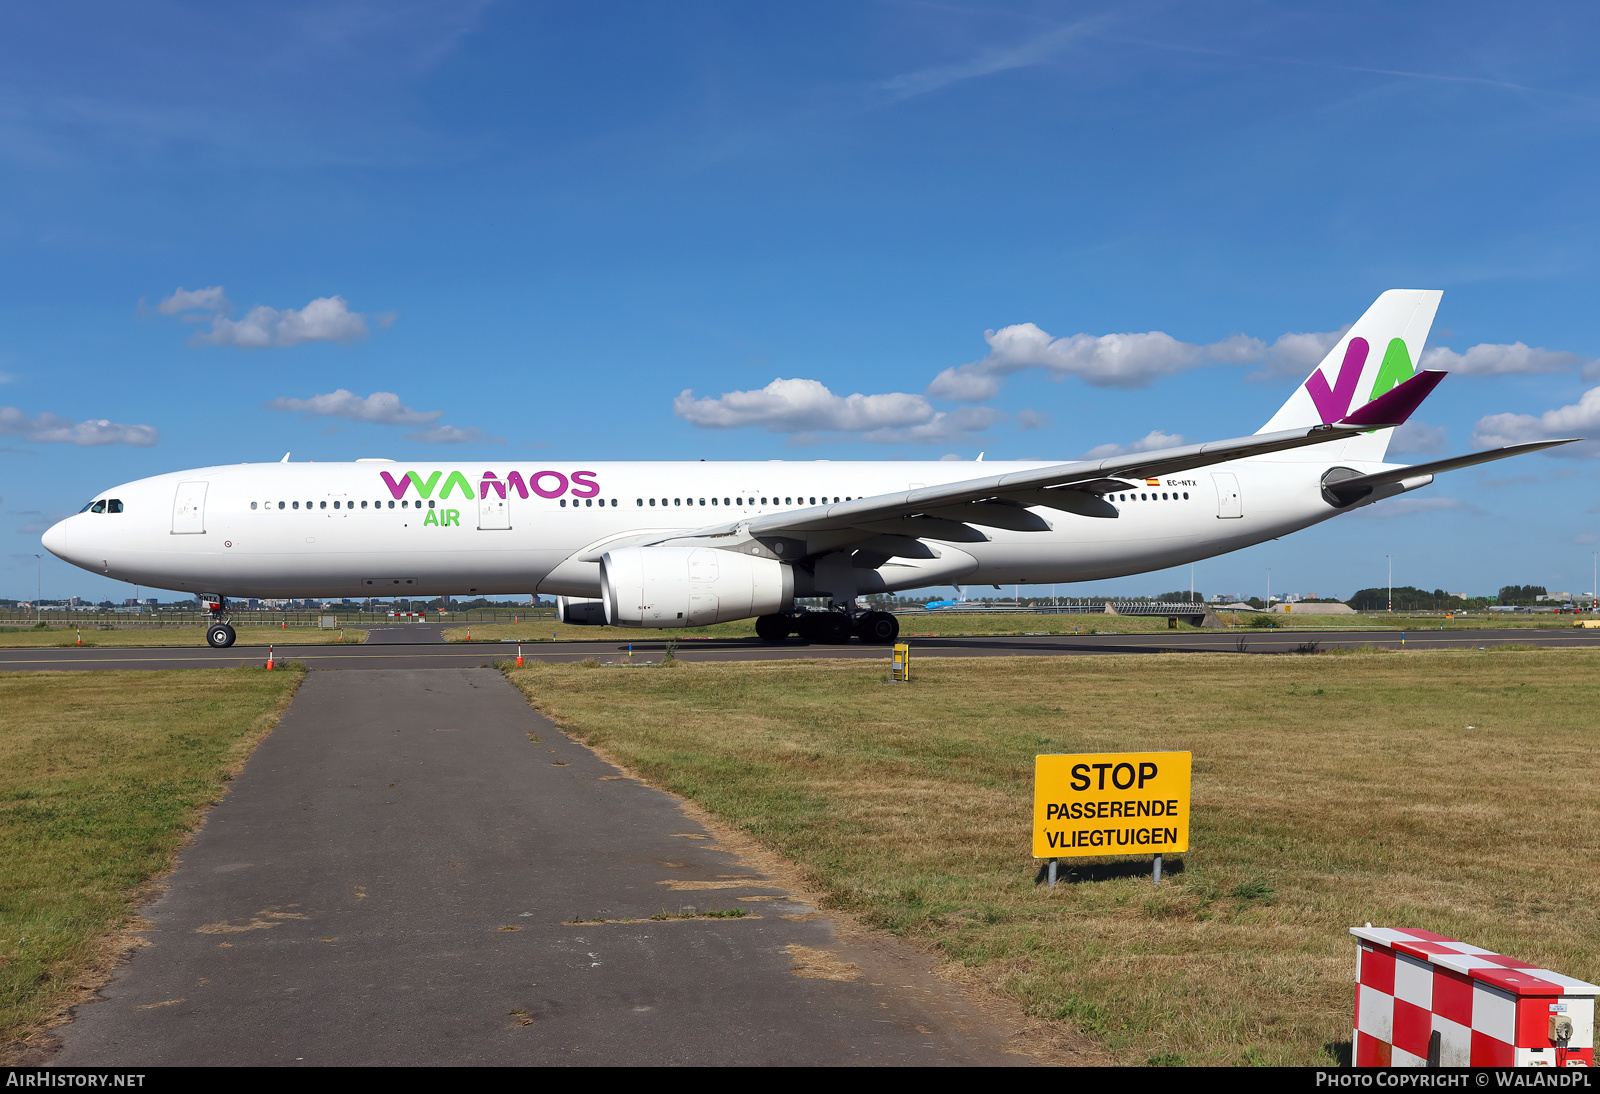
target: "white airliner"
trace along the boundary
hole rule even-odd
[[[138,480],[107,490],[42,536],[52,554],[92,572],[139,585],[195,593],[212,609],[211,645],[232,645],[225,598],[556,593],[563,620],[641,628],[677,628],[755,617],[762,639],[891,642],[899,631],[893,615],[857,609],[857,596],[940,585],[1066,583],[1155,571],[1241,549],[1432,482],[1437,473],[1567,442],[1540,441],[1409,467],[1383,462],[1390,436],[1445,374],[1414,370],[1442,294],[1424,289],[1384,292],[1270,421],[1254,436],[1071,463],[842,462],[624,463],[269,463],[210,467]],[[795,611],[795,598],[827,597],[831,611]]]

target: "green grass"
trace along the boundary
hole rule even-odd
[[[137,902],[151,880],[170,868],[176,852],[262,735],[273,725],[303,678],[303,672],[252,669],[0,675],[0,1062],[15,1056],[24,1038],[35,1032],[116,960],[118,932],[133,922]]]
[[[851,661],[701,663],[628,671],[538,664],[508,673],[540,710],[653,782],[692,799],[802,866],[830,902],[881,928],[926,942],[1032,1013],[1091,1034],[1127,1064],[1330,1064],[1330,1046],[1349,1039],[1354,924],[1424,927],[1590,980],[1600,979],[1600,882],[1586,858],[1600,815],[1593,688],[1600,652],[1499,650],[1290,656],[1168,654],[1152,657],[921,659],[910,685],[884,683],[886,664]],[[1151,888],[1147,856],[1101,879],[1037,887],[1029,837],[1033,756],[1040,752],[1191,750],[1195,755],[1192,852],[1169,860],[1162,888]]]

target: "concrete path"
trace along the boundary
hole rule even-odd
[[[925,971],[932,962],[885,943],[839,943],[831,923],[725,852],[666,795],[625,778],[555,730],[494,670],[448,669],[311,674],[285,717],[215,809],[149,915],[148,945],[64,1028],[54,1065],[781,1064],[1026,1064],[1005,1047],[1016,1028],[976,1010]],[[695,910],[744,909],[745,918],[647,919]]]
[[[1476,650],[1509,643],[1568,648],[1600,648],[1600,630],[1565,628],[1544,630],[1415,631],[1403,633],[1395,630],[1261,631],[1251,629],[1130,634],[942,638],[906,636],[915,657],[1052,656],[1202,652],[1288,653],[1309,642],[1324,650],[1361,647]],[[397,669],[487,666],[516,657],[517,645],[511,642],[445,643],[437,639],[441,627],[415,625],[362,645],[276,645],[278,658],[303,662],[313,669]],[[197,647],[0,648],[0,671],[198,668],[264,664],[266,648],[237,646],[223,651]],[[798,639],[769,645],[756,639],[682,639],[675,656],[688,661],[756,661],[827,658],[863,658],[888,663],[891,651],[883,646],[809,644]],[[613,641],[527,643],[522,648],[526,660],[570,662],[593,658],[618,664],[660,661],[669,637],[654,631],[630,643]]]

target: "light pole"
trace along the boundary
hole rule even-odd
[[[42,591],[42,556],[35,553],[36,563],[36,597],[35,601],[36,613],[36,624],[42,621],[41,607]]]
[[[1392,615],[1392,555],[1385,554],[1388,568],[1387,587],[1387,610]]]

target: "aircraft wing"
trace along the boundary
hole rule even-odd
[[[677,533],[651,540],[716,539],[740,534],[755,539],[855,530],[866,536],[927,538],[952,542],[977,542],[989,538],[973,525],[1023,530],[1044,530],[1049,526],[1025,507],[1044,506],[1088,516],[1114,516],[1116,511],[1098,495],[1129,488],[1123,480],[1161,477],[1215,464],[1345,439],[1355,433],[1402,424],[1445,374],[1425,370],[1336,423],[1089,461],[1077,461],[794,510]]]

